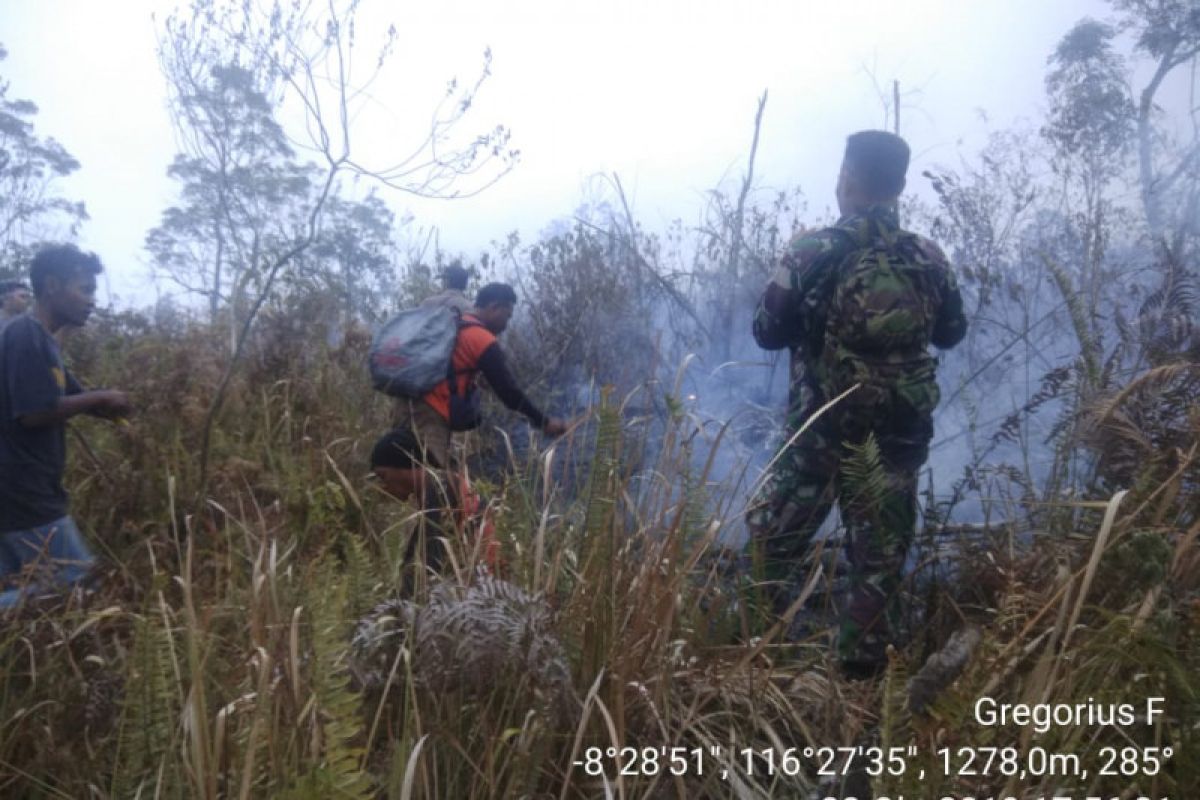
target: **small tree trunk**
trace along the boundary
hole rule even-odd
[[[726,290],[722,299],[720,323],[717,328],[720,338],[719,344],[722,362],[731,360],[731,342],[734,335],[733,326],[740,286],[740,262],[746,201],[753,182],[754,165],[761,127],[761,122],[768,94],[765,89],[759,100],[755,118],[753,139],[748,161],[747,173],[744,177],[732,223],[730,255],[725,278]]]
[[[1156,238],[1162,234],[1164,227],[1159,199],[1162,187],[1158,186],[1153,163],[1152,135],[1153,131],[1152,122],[1153,103],[1155,95],[1164,78],[1176,64],[1174,60],[1176,46],[1171,46],[1159,61],[1155,73],[1140,95],[1137,122],[1138,144],[1139,178],[1143,208],[1151,235]]]
[[[894,79],[893,82],[893,112],[894,132],[898,137],[900,133],[900,98],[899,81]]]

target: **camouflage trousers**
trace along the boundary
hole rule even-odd
[[[917,475],[927,456],[933,429],[929,409],[890,407],[886,402],[882,407],[833,409],[815,420],[780,456],[747,513],[752,548],[774,613],[783,615],[809,571],[813,539],[837,502],[846,531],[845,547],[849,569],[849,593],[842,604],[836,643],[837,654],[842,663],[878,665],[885,659],[886,646],[896,640],[899,592],[906,556],[914,533],[917,515]],[[820,391],[804,385],[792,406],[785,442],[823,402]],[[872,478],[862,479],[863,445],[871,439],[878,448],[878,466]]]

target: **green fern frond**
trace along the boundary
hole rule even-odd
[[[682,541],[689,544],[703,537],[707,526],[707,515],[708,494],[704,484],[691,462],[691,449],[690,442],[684,447],[683,454],[681,501],[683,508],[681,519],[683,530]]]
[[[880,745],[885,752],[891,747],[898,747],[907,743],[910,733],[910,715],[908,709],[908,669],[904,657],[891,648],[888,657],[888,664],[882,684],[883,697],[881,703],[880,728]]]
[[[602,392],[601,404],[597,412],[598,424],[594,456],[590,465],[588,499],[583,529],[586,541],[595,542],[611,521],[617,494],[615,473],[617,468],[621,421],[619,411],[610,401],[611,388],[607,386]]]
[[[173,687],[171,638],[154,613],[137,618],[125,685],[125,694],[116,747],[117,761],[113,776],[112,793],[113,798],[134,797],[149,790],[166,797],[182,796],[182,785],[176,766],[180,760],[171,750],[175,740],[175,722],[179,717],[178,699]]]
[[[347,594],[346,581],[326,556],[318,564],[313,575],[312,590],[308,595],[311,618],[311,667],[310,678],[315,709],[314,723],[319,726],[320,760],[281,796],[294,800],[302,798],[373,798],[374,785],[368,774],[361,768],[364,752],[355,742],[363,733],[360,696],[351,690],[348,658]]]
[[[601,403],[597,412],[598,424],[595,452],[591,462],[583,528],[584,538],[581,549],[584,554],[581,571],[583,581],[595,587],[595,591],[584,597],[584,607],[574,612],[585,625],[582,637],[590,654],[586,661],[589,673],[600,668],[607,656],[609,644],[616,634],[617,562],[616,519],[618,500],[622,490],[619,478],[619,451],[621,439],[621,419],[619,409],[610,402],[611,387],[605,387],[601,394]]]
[[[861,445],[846,443],[849,455],[843,462],[841,469],[841,479],[844,483],[847,494],[861,511],[878,526],[880,509],[887,496],[888,490],[888,480],[877,441],[872,432]]]
[[[345,561],[347,608],[350,618],[358,619],[375,605],[379,598],[375,597],[375,592],[381,581],[381,577],[376,568],[376,560],[369,554],[361,536],[344,529],[341,536]]]
[[[881,683],[880,713],[878,732],[878,744],[883,753],[891,752],[893,748],[904,748],[913,742],[912,716],[909,709],[909,685],[910,673],[905,656],[889,647],[888,664]],[[875,792],[907,796],[918,795],[928,789],[917,776],[918,770],[909,770],[903,775],[889,775],[886,771],[871,781]]]

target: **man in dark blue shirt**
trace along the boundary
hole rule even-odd
[[[92,556],[68,512],[68,499],[62,483],[65,461],[65,423],[76,414],[87,414],[110,419],[125,418],[132,408],[124,392],[108,390],[85,391],[65,369],[54,334],[66,326],[83,326],[95,307],[96,277],[103,269],[98,258],[71,245],[45,247],[34,256],[30,274],[35,301],[33,311],[6,324],[0,337],[0,582],[13,577],[31,565],[52,566],[55,582],[70,584],[79,581],[93,564]],[[0,592],[0,609],[18,604],[29,586]]]

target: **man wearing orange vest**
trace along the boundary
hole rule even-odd
[[[534,426],[550,436],[558,436],[565,432],[567,425],[562,420],[545,416],[525,395],[512,375],[497,338],[507,327],[517,299],[512,286],[502,283],[492,283],[481,288],[477,295],[474,309],[462,315],[456,344],[452,355],[453,387],[449,378],[438,384],[420,400],[401,399],[396,426],[409,428],[417,437],[425,464],[435,469],[448,469],[451,465],[451,435],[455,431],[472,429],[478,425],[478,401],[477,376],[482,375],[505,406],[526,416]]]

